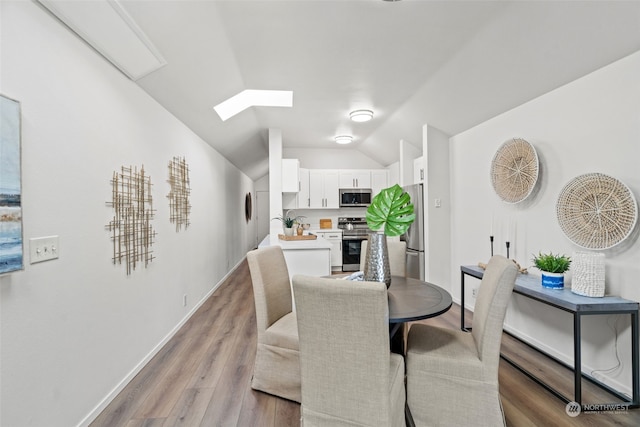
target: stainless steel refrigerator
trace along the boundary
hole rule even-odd
[[[407,243],[406,256],[406,276],[409,277],[424,280],[425,276],[425,259],[424,222],[423,184],[415,184],[403,187],[404,191],[408,193],[414,206],[415,220],[402,238]]]

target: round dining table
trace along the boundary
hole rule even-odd
[[[417,279],[398,276],[392,276],[391,284],[388,289],[389,311],[389,323],[402,323],[424,319],[437,316],[449,310],[452,304],[452,298],[449,292],[434,284]]]
[[[406,322],[421,320],[437,316],[449,310],[452,305],[452,298],[449,292],[434,284],[417,279],[398,276],[393,276],[388,290],[389,312],[389,332],[392,351],[404,355],[405,348]]]

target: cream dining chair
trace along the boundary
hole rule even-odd
[[[289,275],[285,259],[280,246],[272,246],[247,252],[247,259],[252,280],[256,313],[257,333],[257,346],[251,388],[295,401],[300,402],[301,394],[299,352],[296,314],[292,310],[292,297]]]
[[[391,275],[400,276],[404,277],[406,274],[406,242],[397,240],[387,240],[387,245],[389,257],[390,269]],[[364,239],[361,244],[360,271],[364,271],[365,260],[367,249],[368,241]]]
[[[487,426],[493,427],[505,424],[498,386],[498,373],[501,339],[505,313],[514,285],[517,269],[513,262],[500,255],[492,257],[483,276],[476,301],[471,333],[421,324],[412,324],[409,331],[406,360],[407,366],[407,402],[416,426]]]
[[[298,322],[302,384],[301,424],[305,427],[373,426],[378,427],[405,426],[405,409],[404,362],[402,355],[390,353],[387,290],[383,282],[353,281],[296,275],[292,279]]]

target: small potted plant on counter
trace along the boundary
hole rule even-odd
[[[542,286],[547,288],[556,289],[562,289],[564,286],[564,273],[570,269],[571,259],[565,255],[556,255],[552,253],[544,254],[540,252],[536,257],[535,254],[532,260],[534,264],[542,273]]]
[[[291,214],[292,210],[288,210],[284,215],[279,216],[271,219],[276,219],[282,222],[284,234],[287,236],[293,236],[293,230],[294,224],[300,224],[302,219],[306,216],[294,216]]]

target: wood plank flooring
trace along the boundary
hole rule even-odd
[[[92,423],[90,427],[160,427],[183,426],[187,427],[240,426],[282,427],[299,425],[300,404],[255,391],[250,388],[256,343],[255,313],[250,275],[245,261],[219,288],[165,346]],[[502,400],[508,427],[545,426],[640,426],[640,410],[636,409],[620,414],[582,414],[573,419],[565,414],[565,404],[505,361],[501,359],[499,376]],[[550,381],[557,382],[571,395],[571,375],[567,370],[505,334],[503,338],[503,351]],[[615,402],[614,398],[583,380],[584,401],[596,403]],[[454,306],[450,311],[439,317],[421,322],[459,329],[459,306]],[[465,316],[470,323],[473,315],[468,312]]]

